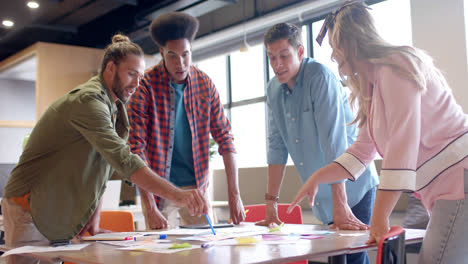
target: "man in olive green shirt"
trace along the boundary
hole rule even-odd
[[[122,178],[134,183],[147,191],[170,199],[182,207],[187,207],[193,215],[201,215],[207,208],[203,195],[197,189],[189,190],[180,190],[151,171],[137,155],[131,153],[126,143],[129,131],[129,124],[124,104],[136,90],[143,75],[145,65],[142,50],[125,36],[117,35],[113,39],[113,43],[106,49],[100,74],[66,94],[51,105],[35,126],[18,164],[13,171],[5,188],[2,205],[5,222],[5,240],[8,247],[63,241],[68,241],[87,232],[94,234],[100,232],[99,223],[101,200],[107,181],[115,170]],[[17,224],[26,220],[30,225]]]

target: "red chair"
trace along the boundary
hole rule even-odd
[[[277,204],[278,216],[281,221],[288,224],[303,224],[301,208],[298,206],[294,207],[290,214],[287,214],[287,209],[289,206],[289,204]],[[250,205],[244,206],[244,210],[249,210],[246,216],[245,222],[257,222],[265,219],[266,215],[266,204],[259,204],[257,205]],[[308,263],[307,259],[302,261],[287,263],[290,264],[306,264]]]
[[[289,206],[289,204],[278,204],[277,206],[279,219],[283,222],[289,224],[303,224],[301,208],[298,206],[294,207],[294,208],[290,214],[287,214],[287,209]],[[266,208],[265,204],[261,204],[257,205],[250,205],[244,206],[244,209],[250,211],[246,215],[245,222],[257,222],[265,219],[266,215]]]
[[[405,230],[400,226],[391,226],[390,231],[383,237],[378,245],[378,250],[377,255],[376,264],[401,264],[406,263],[405,246]]]

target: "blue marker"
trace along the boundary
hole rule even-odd
[[[213,235],[216,235],[215,231],[211,222],[207,214],[206,213],[204,214],[211,229],[213,233]]]
[[[133,240],[136,241],[143,241],[149,239],[167,239],[167,235],[165,234],[146,234],[142,236],[139,236],[133,237]]]

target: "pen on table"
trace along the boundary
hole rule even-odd
[[[165,234],[147,234],[142,236],[137,236],[132,240],[137,241],[143,241],[149,239],[153,240],[154,239],[166,239],[167,237],[167,235]]]
[[[231,224],[233,222],[232,217],[228,222],[228,224]],[[249,211],[249,209],[248,209],[244,211],[246,215]]]
[[[205,212],[204,216],[205,214],[205,218],[206,218],[209,225],[213,233],[213,235],[216,235],[215,231],[211,222],[207,214]]]
[[[208,242],[201,244],[201,248],[208,248],[215,245],[215,242]]]

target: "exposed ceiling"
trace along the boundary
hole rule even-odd
[[[13,27],[9,28],[0,24],[0,61],[13,54],[39,41],[74,45],[98,48],[103,48],[110,42],[111,36],[119,31],[130,36],[132,40],[139,44],[148,55],[158,52],[148,33],[148,26],[152,19],[166,12],[173,11],[182,11],[192,14],[200,19],[200,29],[197,37],[211,33],[226,28],[289,6],[302,1],[298,0],[151,0],[36,0],[41,7],[32,10],[26,6],[27,0],[1,0],[0,5],[0,22],[5,19],[9,19],[15,22]]]

